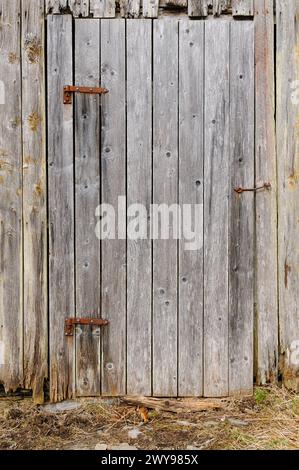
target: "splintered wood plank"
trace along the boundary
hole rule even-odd
[[[23,338],[22,271],[22,143],[21,126],[22,122],[21,109],[20,24],[20,2],[16,0],[6,2],[0,2],[0,96],[0,253],[0,380],[7,391],[16,389],[23,384]]]
[[[160,0],[142,0],[142,5],[143,17],[148,18],[156,18],[158,17],[159,1]]]
[[[258,4],[259,4],[260,0],[231,0],[232,8],[232,12],[233,16],[253,16],[254,14],[254,1]],[[272,14],[273,10],[273,8],[271,12]]]
[[[47,284],[47,239],[46,166],[45,84],[44,47],[44,0],[24,0],[22,11],[22,77],[23,153],[23,205],[24,255],[24,385],[26,389],[32,389],[35,402],[43,403],[43,391],[44,381],[48,374],[48,327]]]
[[[256,186],[267,182],[271,183],[271,191],[261,191],[256,194],[256,285],[255,340],[255,375],[257,383],[263,384],[277,379],[278,365],[278,309],[277,276],[277,249],[277,205],[276,170],[275,117],[274,78],[274,33],[273,0],[255,0],[255,58],[256,70],[255,75],[256,101],[256,147],[255,151],[256,159]]]
[[[69,0],[69,5],[74,17],[80,17],[78,16],[87,17],[89,16],[89,0]]]
[[[230,1],[228,0],[213,0],[213,15],[216,16],[220,16],[222,13],[227,12]]]
[[[229,22],[220,21],[214,22],[207,22],[205,26],[205,147],[204,210],[204,267],[205,271],[204,282],[204,395],[216,397],[228,394],[228,249],[228,235],[229,203],[228,198],[231,190],[229,182]]]
[[[101,318],[100,279],[101,266],[100,257],[100,242],[95,235],[95,211],[100,202],[100,96],[94,95],[76,94],[75,107],[75,210],[76,230],[75,234],[76,268],[76,318]],[[100,394],[101,365],[100,361],[101,343],[100,338],[102,329],[89,326],[82,326],[77,328],[76,343],[76,393],[80,396],[91,396]],[[100,85],[100,20],[82,19],[75,21],[75,85],[95,87]]]
[[[252,21],[232,22],[230,28],[230,43],[233,48],[230,61],[230,173],[231,180],[230,197],[230,220],[229,231],[230,235],[229,258],[230,265],[229,276],[229,390],[230,395],[240,393],[251,394],[253,386],[253,315],[254,299],[253,295],[254,251],[254,193],[235,194],[233,189],[240,187],[250,188],[254,187],[254,26]]]
[[[152,295],[152,264],[151,259],[152,253],[147,216],[150,212],[150,207],[152,196],[152,70],[151,46],[152,24],[146,20],[127,20],[127,163],[127,196],[128,208],[132,205],[132,209],[128,215],[129,223],[133,223],[135,216],[142,218],[146,233],[140,234],[141,239],[135,240],[128,239],[127,246],[128,259],[127,264],[128,283],[127,288],[127,381],[128,393],[133,394],[151,395],[151,317]],[[142,204],[146,209],[148,213],[135,213],[139,210],[136,204]],[[130,233],[134,231],[134,227],[129,227]]]
[[[179,55],[180,60],[179,69],[179,140],[180,144],[179,153],[179,199],[181,208],[185,205],[198,205],[198,225],[195,235],[191,233],[186,233],[188,239],[181,239],[179,253],[179,363],[179,396],[202,396],[203,374],[203,244],[203,111],[204,47],[204,22],[180,21],[179,38],[180,36]],[[188,221],[184,227],[190,232],[194,231],[194,225],[188,226]],[[195,206],[191,210],[193,224],[195,220]]]
[[[120,13],[122,17],[137,18],[138,18],[140,11],[140,5],[141,1],[139,0],[120,0]]]
[[[73,83],[72,68],[72,17],[68,15],[48,16],[48,165],[49,219],[49,300],[50,380],[50,397],[52,401],[58,401],[73,395],[73,339],[64,337],[64,321],[66,317],[73,317],[75,313],[74,306],[74,190],[73,167],[73,105],[63,105],[63,86]]]
[[[118,210],[118,197],[126,196],[126,122],[125,47],[125,20],[117,19],[113,20],[102,20],[101,25],[101,84],[110,92],[102,98],[102,169],[102,202],[113,206],[115,211],[119,213],[119,223],[123,219],[126,226],[126,203]],[[114,240],[103,240],[102,245],[102,316],[110,321],[110,325],[104,329],[102,347],[103,354],[102,375],[102,391],[104,395],[123,395],[126,391],[126,239],[126,231],[118,230]]]
[[[208,12],[209,0],[188,0],[188,15],[191,17],[204,17],[208,16]]]
[[[94,18],[111,18],[115,17],[116,9],[116,1],[114,0],[90,0],[90,12],[93,14]]]
[[[68,4],[68,0],[46,0],[46,13],[57,14],[58,14],[66,8]]]
[[[153,124],[154,128],[153,141],[153,159],[154,163],[153,176],[153,202],[157,205],[172,205],[178,203],[178,21],[164,19],[154,21],[154,38],[153,57],[154,63],[153,96]],[[172,238],[172,230],[170,230],[170,239],[164,239],[154,240],[153,269],[153,378],[153,392],[155,396],[177,396],[177,307],[178,242]],[[174,208],[173,213],[175,218],[177,212]]]
[[[299,6],[296,0],[286,1],[280,0],[276,2],[277,14],[277,67],[276,71],[277,81],[277,151],[278,171],[279,231],[278,235],[279,245],[279,278],[280,318],[280,346],[282,355],[281,363],[285,386],[299,392],[298,363],[299,325],[299,296],[298,292],[299,278],[299,140]]]
[[[207,398],[201,399],[196,398],[194,399],[190,398],[180,399],[168,399],[148,397],[139,396],[127,396],[122,398],[122,402],[131,405],[143,408],[153,409],[159,411],[175,413],[197,413],[201,411],[221,409],[226,405],[219,399],[212,400]]]

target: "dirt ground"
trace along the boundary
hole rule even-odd
[[[221,409],[189,413],[174,413],[140,409],[134,406],[129,406],[117,400],[85,399],[60,405],[35,406],[28,398],[0,399],[0,450],[21,449],[79,449],[109,449],[129,446],[139,449],[161,449],[165,450],[204,449],[299,449],[299,396],[277,387],[270,388],[256,388],[253,397],[248,398],[223,400]]]

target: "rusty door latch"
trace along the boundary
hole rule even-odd
[[[109,321],[104,319],[86,318],[67,318],[65,321],[65,336],[73,336],[74,334],[74,327],[77,325],[81,325],[100,326],[107,326],[109,323]]]
[[[241,194],[245,192],[255,192],[266,189],[267,190],[271,189],[271,183],[267,182],[265,182],[262,186],[251,188],[245,188],[239,187],[234,189],[234,190],[237,194]]]
[[[72,95],[73,93],[94,94],[106,94],[109,92],[106,88],[98,87],[88,87],[76,86],[66,85],[68,86],[64,86],[64,90],[63,96],[64,100],[64,104],[72,104]]]

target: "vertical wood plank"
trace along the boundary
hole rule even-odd
[[[22,93],[23,137],[23,205],[24,255],[24,386],[28,389],[32,389],[35,402],[42,403],[44,381],[48,374],[48,326],[47,285],[47,250],[46,151],[45,144],[46,140],[45,105],[44,24],[44,0],[23,0],[22,5]]]
[[[227,11],[230,2],[228,1],[230,0],[213,0],[213,12],[214,16],[219,16],[223,13]]]
[[[254,0],[231,0],[232,6],[232,12],[233,16],[253,16],[254,14]]]
[[[117,212],[118,204],[118,196],[126,196],[126,110],[125,103],[126,99],[125,52],[125,20],[116,19],[101,21],[101,77],[102,85],[110,91],[102,99],[102,202],[112,205]],[[126,239],[126,234],[117,233],[123,239],[103,240],[102,245],[102,316],[110,320],[110,325],[104,330],[103,339],[102,390],[104,395],[123,395],[126,391]],[[126,217],[126,207],[121,211],[121,216]]]
[[[154,63],[153,104],[153,119],[154,125],[153,152],[154,165],[153,174],[153,198],[154,204],[165,204],[170,205],[178,203],[178,21],[164,19],[154,21],[154,40],[153,57]],[[178,245],[177,240],[168,240],[155,240],[153,258],[153,341],[153,392],[155,396],[177,396],[177,293]]]
[[[273,0],[255,0],[255,56],[256,72],[255,76],[256,92],[256,99],[256,186],[270,181],[272,187],[271,191],[261,191],[256,194],[256,267],[255,294],[256,298],[255,327],[255,374],[257,383],[264,384],[269,381],[275,381],[277,377],[278,359],[278,310],[277,287],[277,214],[276,177],[275,115],[274,82],[274,33]]]
[[[149,215],[152,196],[152,86],[152,55],[151,51],[152,31],[151,22],[140,19],[127,21],[127,178],[127,199],[128,207],[135,204],[143,204]],[[127,380],[128,394],[151,395],[151,330],[152,284],[152,244],[149,238],[149,226],[147,239],[132,240],[128,239],[127,246],[127,274],[128,278],[127,291]],[[148,221],[145,213],[144,225],[148,227]],[[129,223],[135,214],[130,213]]]
[[[160,0],[142,0],[142,5],[143,17],[148,18],[156,18],[158,17],[159,1]]]
[[[22,121],[21,110],[20,25],[20,0],[13,0],[9,2],[1,0],[0,5],[0,83],[3,94],[0,107],[0,265],[0,347],[1,351],[0,364],[0,379],[7,391],[16,389],[23,384],[23,316],[22,293],[23,272],[22,259],[22,146],[21,125]]]
[[[230,235],[229,258],[230,265],[229,292],[229,391],[231,395],[238,393],[251,393],[253,386],[253,318],[254,298],[253,294],[254,250],[254,193],[235,194],[233,189],[239,187],[254,188],[254,26],[252,21],[241,22],[232,22],[230,26],[230,42],[231,46],[230,61],[230,138],[231,152],[230,173],[231,177],[230,200],[230,220],[229,231]]]
[[[95,234],[95,211],[100,202],[100,96],[77,94],[75,104],[75,211],[76,229],[75,233],[76,271],[76,317],[81,318],[101,318],[100,289],[101,278],[100,243]],[[76,346],[76,393],[80,396],[91,396],[100,394],[101,390],[100,386],[101,372],[100,368],[101,330],[90,326],[77,327]],[[75,21],[75,84],[94,87],[100,85],[100,20],[81,19]]]
[[[138,18],[140,11],[140,0],[120,0],[120,12],[121,16],[127,18],[127,17],[132,18]]]
[[[186,204],[203,205],[203,120],[204,56],[204,22],[180,21],[179,36],[179,125],[179,199],[181,208]],[[203,246],[189,252],[191,246],[187,246],[186,239],[180,241],[179,262],[179,376],[179,396],[201,396],[203,392],[203,255]],[[203,213],[202,211],[199,229],[203,230]],[[202,232],[201,241],[204,237]]]
[[[69,3],[70,9],[75,17],[80,17],[78,16],[87,17],[89,16],[89,0],[69,0]]]
[[[66,317],[73,317],[75,313],[74,306],[74,191],[73,168],[73,105],[63,105],[63,87],[73,82],[72,69],[72,17],[68,15],[48,16],[48,162],[49,218],[49,307],[50,317],[49,321],[50,357],[50,397],[52,401],[58,401],[73,395],[73,339],[64,337],[64,321]]]
[[[204,219],[204,267],[205,271],[204,294],[204,395],[216,397],[228,394],[228,245],[228,219],[229,215],[228,200],[230,191],[229,178],[229,22],[220,21],[214,22],[207,22],[205,26],[205,144]]]
[[[115,0],[90,0],[90,12],[93,14],[94,18],[111,18],[115,17],[116,9],[116,4]]]
[[[279,223],[278,239],[279,243],[279,285],[280,329],[281,368],[285,385],[297,392],[299,391],[298,364],[299,325],[299,297],[298,293],[299,277],[299,234],[298,230],[299,212],[299,95],[299,3],[294,0],[289,1],[279,0],[276,2],[277,34],[277,140]]]
[[[207,0],[188,0],[188,15],[191,17],[204,17],[208,16],[208,11],[209,1]]]

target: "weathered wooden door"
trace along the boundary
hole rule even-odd
[[[55,400],[70,396],[138,394],[160,396],[223,396],[253,390],[253,304],[254,192],[236,194],[234,187],[254,187],[254,37],[252,21],[190,21],[186,19],[163,18],[158,20],[80,19],[57,15],[48,17],[48,151],[50,259],[49,264],[50,317],[51,397]],[[119,196],[127,196],[126,210],[133,204],[143,204],[150,211],[150,204],[195,204],[203,206],[201,222],[203,246],[195,251],[186,251],[183,240],[119,239],[99,241],[95,234],[97,222],[96,209],[102,202],[117,207]],[[66,317],[105,318],[110,322],[108,327],[77,326],[73,337],[64,337],[64,321]],[[104,96],[75,94],[71,104],[63,104],[63,86],[72,84],[79,86],[105,86],[110,92]]]

